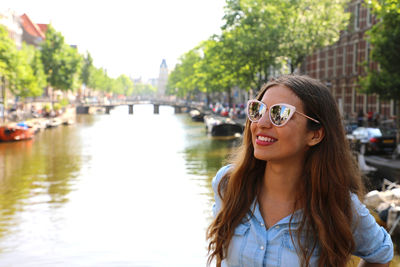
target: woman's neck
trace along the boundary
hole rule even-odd
[[[264,179],[262,193],[265,197],[278,202],[294,202],[296,199],[298,191],[298,183],[301,178],[301,176],[303,169],[302,163],[287,165],[289,164],[282,164],[278,163],[268,162],[264,173]]]

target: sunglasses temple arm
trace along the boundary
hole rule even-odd
[[[298,113],[303,116],[319,124],[321,123],[319,121],[308,116],[300,112],[296,111],[296,113]]]

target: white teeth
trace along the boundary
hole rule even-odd
[[[261,141],[268,142],[275,142],[276,140],[277,139],[273,139],[265,136],[260,136],[256,137]]]

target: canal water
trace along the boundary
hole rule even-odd
[[[76,124],[46,130],[36,135],[34,140],[14,143],[0,143],[0,266],[181,266],[205,266],[206,258],[205,230],[211,219],[212,192],[210,186],[212,177],[222,164],[229,148],[234,145],[234,141],[214,140],[206,136],[203,123],[193,123],[187,114],[175,115],[173,108],[160,106],[160,114],[154,115],[152,105],[136,105],[133,115],[128,115],[127,107],[115,108],[110,115],[78,115]]]
[[[226,161],[226,157],[230,150],[238,144],[238,140],[217,140],[206,135],[204,124],[192,122],[187,114],[174,114],[173,108],[160,106],[160,114],[154,115],[152,105],[135,105],[133,115],[128,115],[128,107],[120,107],[112,110],[110,115],[78,115],[76,124],[46,130],[36,135],[34,140],[11,143],[0,143],[0,266],[15,267],[71,266],[88,267],[150,266],[159,267],[178,266],[195,267],[206,266],[206,248],[205,231],[211,220],[211,207],[214,200],[210,182],[216,172]]]

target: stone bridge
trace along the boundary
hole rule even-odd
[[[170,106],[174,107],[175,114],[183,113],[181,112],[194,109],[203,110],[203,106],[202,103],[182,101],[182,100],[173,101],[154,99],[149,100],[131,100],[118,102],[107,104],[95,103],[78,105],[76,110],[78,114],[88,114],[91,107],[96,108],[96,107],[101,108],[105,108],[105,113],[110,115],[110,111],[117,106],[122,106],[127,105],[129,108],[128,114],[133,114],[133,106],[143,104],[153,104],[153,110],[154,114],[159,114],[159,107],[163,105],[166,106]]]

